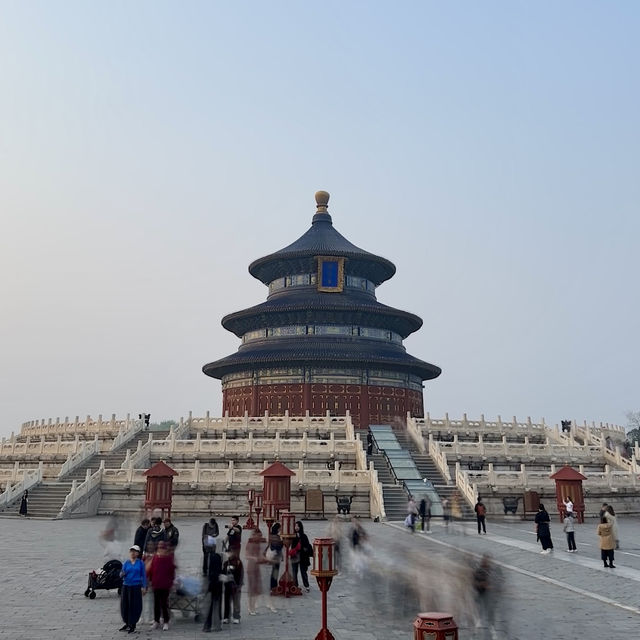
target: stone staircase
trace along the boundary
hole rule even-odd
[[[384,505],[387,519],[392,521],[403,520],[406,518],[407,510],[408,496],[405,490],[400,486],[396,484],[389,468],[383,454],[379,453],[375,453],[368,457],[368,461],[373,461],[380,483],[382,484]]]
[[[35,518],[52,519],[56,518],[64,503],[65,499],[71,488],[71,482],[44,482],[29,491],[28,514],[28,518]],[[0,517],[20,517],[18,513],[20,504],[20,498],[9,506],[0,513]]]
[[[398,441],[403,447],[409,451],[421,475],[426,478],[433,484],[436,491],[440,498],[447,498],[450,502],[453,495],[457,490],[455,482],[455,470],[451,471],[452,479],[451,483],[448,483],[428,453],[421,453],[411,437],[404,431],[396,432],[396,437]],[[464,519],[475,519],[475,513],[465,500],[461,500],[462,511]]]

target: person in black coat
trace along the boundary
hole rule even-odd
[[[208,591],[210,595],[210,599],[208,612],[203,629],[204,632],[221,631],[221,609],[223,590],[223,584],[220,578],[222,571],[222,556],[214,551],[209,552],[208,563]]]
[[[134,540],[134,545],[139,547],[143,552],[145,549],[146,536],[151,525],[150,519],[146,518],[141,521],[141,525],[137,529],[135,533]]]
[[[295,523],[295,529],[296,537],[293,539],[289,553],[291,559],[293,576],[296,586],[299,586],[298,581],[298,569],[299,569],[303,584],[306,591],[310,591],[307,571],[310,564],[310,560],[313,555],[313,549],[309,541],[308,537],[304,532],[303,524],[300,520]]]
[[[210,555],[216,551],[216,545],[219,534],[219,528],[217,522],[213,516],[210,520],[203,525],[202,534],[202,540],[203,562],[202,572],[204,576],[208,576],[209,566],[209,561]]]
[[[553,550],[553,544],[551,539],[550,526],[550,518],[544,506],[541,502],[539,505],[539,510],[535,517],[537,538],[540,542],[543,550],[541,553],[548,554]]]

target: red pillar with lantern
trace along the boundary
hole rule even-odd
[[[426,612],[418,614],[413,624],[414,630],[414,640],[458,640],[458,628],[451,614],[439,612]]]
[[[295,583],[289,570],[289,551],[292,541],[295,536],[295,525],[296,519],[294,514],[287,511],[280,512],[280,518],[281,527],[280,536],[283,542],[285,550],[285,569],[276,588],[271,591],[272,595],[282,595],[286,597],[301,595],[302,591]]]
[[[550,476],[555,481],[556,487],[556,496],[557,508],[562,522],[566,514],[566,508],[564,503],[570,496],[573,503],[573,511],[577,516],[578,523],[584,523],[584,514],[585,508],[582,481],[588,478],[569,466],[566,466]]]
[[[145,511],[150,512],[160,508],[163,517],[171,517],[172,493],[172,485],[173,479],[178,473],[167,465],[164,461],[160,461],[147,470],[143,474],[146,478]]]
[[[316,636],[314,640],[336,640],[327,627],[327,594],[331,585],[333,577],[339,572],[335,569],[335,542],[333,538],[316,538],[313,542],[313,569],[310,571],[311,575],[315,576],[322,595],[322,628]]]
[[[255,499],[256,492],[253,488],[248,490],[247,498],[249,506],[249,515],[247,520],[245,524],[245,530],[251,530],[255,529],[255,524],[252,517],[253,513],[253,506]]]

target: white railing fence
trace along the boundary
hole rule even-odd
[[[14,485],[7,488],[0,496],[0,509],[4,508],[16,500],[23,494],[25,490],[29,490],[42,482],[43,474],[43,464],[41,461],[37,469],[33,469],[25,470],[22,480]]]
[[[69,516],[75,508],[96,491],[100,489],[104,467],[104,462],[102,462],[98,470],[91,475],[91,470],[87,469],[85,480],[79,484],[74,478],[70,492],[66,496],[64,503],[59,512],[56,518],[64,518]]]
[[[62,478],[69,473],[86,462],[90,458],[100,452],[100,441],[96,433],[94,440],[89,442],[84,442],[79,448],[76,453],[71,454],[63,464],[58,475],[58,478]]]

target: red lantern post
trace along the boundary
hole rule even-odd
[[[320,590],[322,594],[322,628],[316,636],[314,640],[335,640],[328,628],[327,623],[327,594],[332,582],[333,577],[339,572],[335,568],[335,541],[331,538],[315,538],[313,544],[313,569],[309,572],[315,576]]]
[[[436,612],[426,612],[424,613],[419,613],[413,623],[414,631],[413,640],[458,640],[458,628],[451,614]]]
[[[285,570],[280,579],[277,587],[272,590],[272,595],[281,595],[288,597],[302,594],[302,590],[296,585],[289,571],[289,549],[295,536],[295,514],[285,511],[280,514],[281,530],[280,534],[285,548]]]
[[[259,537],[259,542],[264,542],[265,540],[261,533],[260,526],[260,513],[262,512],[263,504],[263,498],[261,493],[257,493],[255,496],[255,505],[254,509],[256,513],[256,519],[255,532]]]
[[[271,530],[273,524],[276,519],[276,511],[275,506],[271,503],[264,503],[264,514],[263,518],[267,525],[267,536],[270,536]]]
[[[255,528],[255,525],[252,516],[254,499],[255,499],[255,489],[249,489],[247,497],[249,506],[249,515],[248,519],[245,524],[245,529],[251,530]]]

